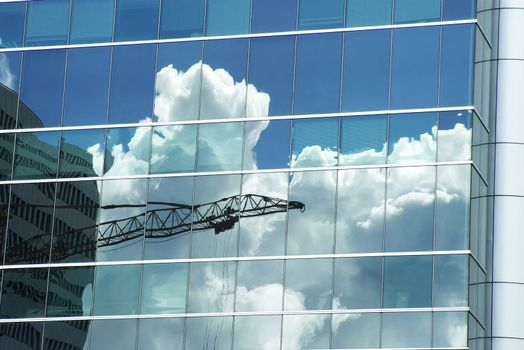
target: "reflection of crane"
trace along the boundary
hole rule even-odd
[[[302,213],[305,209],[305,205],[297,201],[287,201],[282,199],[252,194],[246,194],[228,197],[217,201],[193,206],[169,202],[149,202],[145,205],[108,205],[99,207],[106,212],[114,209],[137,208],[145,208],[145,212],[124,218],[107,221],[90,226],[72,230],[55,235],[53,239],[53,260],[56,261],[77,254],[84,254],[88,256],[94,253],[97,247],[113,246],[142,237],[147,239],[166,238],[193,231],[212,229],[218,234],[233,228],[240,218],[256,217],[299,209]],[[10,245],[6,252],[6,261],[17,262],[45,259],[49,253],[50,243],[50,234],[40,234],[14,245]],[[57,206],[56,208],[72,208],[68,206]],[[73,209],[87,208],[87,206],[80,206]],[[5,215],[5,208],[1,214]]]

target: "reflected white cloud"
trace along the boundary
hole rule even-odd
[[[15,77],[11,70],[9,66],[9,60],[6,54],[4,53],[0,53],[0,83],[8,87],[13,90],[15,89]],[[1,37],[0,39],[0,45],[1,43]]]

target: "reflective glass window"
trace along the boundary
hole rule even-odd
[[[15,322],[11,323],[2,323],[0,326],[0,346],[4,349],[31,350],[36,349],[40,349],[41,345],[41,337],[44,327],[44,322]],[[25,334],[34,335],[30,337],[25,336]]]
[[[0,86],[3,85],[14,92],[19,92],[20,74],[22,52],[5,52],[0,54]],[[16,116],[16,112],[17,96],[10,93],[2,87],[3,93],[1,99],[1,109],[4,113],[0,117],[0,129],[5,129],[14,128],[14,123]]]
[[[284,310],[312,310],[331,309],[333,259],[296,259],[296,260],[286,260],[285,281],[284,306]]]
[[[32,1],[28,3],[25,38],[25,46],[53,45],[66,44],[69,24],[69,0],[48,0],[44,1]]]
[[[139,319],[138,342],[137,350],[163,350],[167,349],[176,350],[182,350],[184,343],[184,318],[158,318],[154,319]]]
[[[187,272],[188,268],[187,264],[147,264],[143,266],[142,283],[141,306],[141,314],[183,313],[185,311],[186,301],[186,290],[188,273]]]
[[[24,52],[21,86],[20,100],[31,110],[32,114],[33,124],[39,125],[34,127],[46,127],[59,126],[62,112],[62,99],[64,84],[65,50],[43,50],[41,51]],[[33,2],[30,4],[43,4],[48,2]]]
[[[68,51],[66,80],[66,84],[64,102],[64,107],[63,126],[76,125],[104,124],[107,112],[110,59],[111,53],[111,49],[107,47],[100,47],[98,48],[93,48],[73,49]]]
[[[194,263],[190,264],[190,272],[188,294],[188,312],[229,312],[233,311],[234,302],[236,262],[212,262],[210,263]]]
[[[425,27],[421,28],[406,28],[394,30],[393,35],[393,43],[391,83],[391,98],[390,107],[393,109],[412,108],[424,108],[437,106],[437,99],[439,68],[439,55],[440,27]],[[410,0],[410,3],[424,3],[428,1],[414,0]]]
[[[384,25],[391,24],[392,10],[392,0],[347,0],[347,15],[346,26],[349,27],[369,26],[376,25]]]
[[[251,39],[249,69],[249,79],[247,109],[247,117],[254,117],[291,115],[292,105],[293,77],[294,73],[293,67],[294,61],[295,37],[267,37]],[[287,3],[280,0],[277,1],[282,4]]]
[[[103,173],[103,156],[100,151],[104,148],[105,129],[94,129],[92,130],[84,130],[64,131],[61,136],[60,160],[59,165],[59,177],[80,177],[101,176]]]
[[[282,1],[280,0],[253,0],[252,7],[251,32],[254,33],[275,32],[286,31],[291,31],[296,29],[297,14],[297,0]]]
[[[126,350],[135,349],[136,343],[136,327],[137,319],[122,319],[120,320],[95,320],[91,322],[90,335],[91,333],[90,342],[90,350],[110,350]]]
[[[148,196],[144,250],[144,259],[151,259],[178,258],[187,258],[189,255],[189,239],[191,230],[192,214],[193,187],[194,179],[190,177],[173,177],[169,178],[150,179]]]
[[[12,173],[12,167],[14,147],[15,135],[13,134],[1,134],[0,137],[0,180],[10,180]]]
[[[22,46],[23,41],[24,27],[26,4],[22,2],[23,3],[4,3],[0,4],[0,47],[18,47]]]
[[[352,309],[380,308],[381,304],[382,270],[382,258],[378,257],[371,257],[367,258],[359,258],[335,259],[335,270],[333,299],[338,308]]]
[[[357,117],[345,118],[341,118],[339,166],[347,165],[382,164],[386,161],[387,144],[386,139],[388,122],[387,116],[381,115],[376,116]]]
[[[178,125],[174,126],[161,126],[153,128],[150,170],[150,174],[160,174],[182,172],[190,172],[194,171],[195,165],[195,160],[197,125]]]
[[[233,40],[224,40],[206,41],[204,45],[204,63],[202,75],[202,92],[200,110],[200,119],[235,118],[244,117],[246,113],[246,93],[248,46],[248,41],[244,39],[235,39]],[[254,102],[260,100],[267,103],[267,97],[261,94],[257,94],[251,98]]]
[[[140,265],[115,265],[113,266],[97,266],[96,271],[94,289],[94,296],[93,315],[121,315],[136,314],[138,310],[138,298],[140,286]],[[112,333],[113,336],[118,333]]]
[[[339,111],[340,80],[341,68],[341,57],[342,37],[342,33],[331,33],[329,34],[319,34],[298,36],[296,64],[295,92],[294,107],[294,114],[309,114],[335,112]]]
[[[281,328],[281,316],[277,315],[273,315],[271,316],[245,316],[235,317],[234,322],[234,331],[233,350],[239,350],[264,349],[276,349],[280,348]]]
[[[230,122],[226,123],[218,123],[202,124],[199,126],[198,139],[198,146],[197,171],[217,171],[238,170],[241,168],[243,136],[244,128],[243,123],[235,122]]]
[[[356,111],[383,110],[388,108],[389,96],[390,57],[391,43],[391,30],[373,30],[371,31],[363,31],[349,32],[345,34],[344,61],[343,95],[342,110],[347,112]]]
[[[48,268],[41,268],[39,269],[24,269],[4,270],[3,275],[0,311],[4,318],[27,318],[44,317],[44,312],[47,280],[48,278]]]
[[[298,202],[304,205],[304,210],[290,210],[288,216],[288,221],[287,254],[306,254],[329,253],[333,252],[335,201],[336,179],[336,172],[331,171],[327,172],[315,172],[296,172],[291,175],[289,181],[289,200]]]
[[[449,106],[471,105],[473,102],[473,74],[475,25],[454,25],[452,26],[442,26],[442,33],[441,64],[440,89],[440,106],[450,107]]]
[[[126,41],[139,40],[156,39],[158,30],[159,8],[160,0],[117,0],[115,23],[115,30],[114,37],[115,41]]]
[[[214,36],[236,34],[242,34],[247,33],[249,29],[250,13],[250,7],[251,5],[249,0],[207,0],[207,10],[206,15],[207,19],[206,28],[206,35],[210,36]]]
[[[344,0],[301,0],[299,8],[299,29],[304,30],[342,27],[344,24]]]
[[[444,21],[466,19],[475,18],[476,4],[475,0],[443,0],[442,16]]]
[[[94,278],[94,267],[88,267],[50,268],[49,284],[47,298],[46,317],[52,317],[83,316],[89,316],[91,313],[92,299],[92,293]]]
[[[326,349],[330,348],[329,342],[330,328],[330,315],[324,314],[312,314],[308,315],[283,315],[282,342],[282,349],[290,350],[295,349]]]
[[[113,27],[113,23],[115,0],[73,0],[72,3],[70,36],[70,43],[74,44],[79,43],[108,42],[112,41]]]
[[[201,176],[196,178],[194,199],[192,233],[191,252],[191,257],[196,258],[200,258],[233,256],[237,256],[238,240],[238,230],[239,210],[242,204],[239,198],[241,182],[241,177],[238,175],[224,175],[222,176]],[[214,211],[211,207],[215,207]]]
[[[105,149],[104,174],[110,176],[144,174],[148,173],[150,155],[151,131],[151,127],[139,127],[137,128],[117,128],[107,130]],[[95,157],[101,157],[101,150],[97,150]]]
[[[160,31],[160,38],[199,37],[203,35],[205,4],[205,0],[163,0],[161,8]]]
[[[439,161],[448,161],[471,160],[472,134],[472,117],[473,115],[471,111],[456,111],[452,112],[439,112],[438,131],[438,150],[437,152]]]
[[[161,122],[180,120],[193,120],[198,119],[200,102],[202,71],[202,42],[180,42],[159,45],[158,52],[156,80],[155,83],[155,97],[154,114],[156,119]]]
[[[66,343],[81,350],[88,347],[88,333],[91,321],[82,321],[76,320],[72,321],[49,322],[45,323],[45,330],[43,340],[44,345],[42,349],[49,349],[57,345],[57,340],[62,344]],[[43,326],[44,322],[38,323]]]
[[[201,317],[197,318],[188,318],[186,322],[186,326],[185,349],[204,349],[211,346],[217,350],[229,350],[232,348],[233,326],[233,317]]]
[[[390,116],[388,142],[388,163],[411,163],[434,162],[436,159],[436,141],[435,128],[437,124],[437,117],[436,113],[418,113],[416,114],[399,114]]]
[[[432,256],[406,256],[404,257],[385,257],[384,280],[384,295],[383,308],[410,308],[431,307],[432,303]]]
[[[395,23],[421,22],[428,21],[438,21],[440,18],[441,4],[441,0],[396,0],[394,14],[395,12]]]
[[[296,168],[319,167],[333,166],[337,164],[338,152],[338,134],[339,122],[338,118],[320,118],[316,119],[302,119],[294,120],[293,124],[292,151],[290,166]]]
[[[417,312],[415,313],[387,313],[383,315],[382,326],[382,347],[403,348],[431,348],[431,328],[432,314],[428,312]],[[401,335],[409,335],[410,336],[398,336]]]
[[[463,312],[435,312],[433,318],[433,347],[467,347],[467,332],[468,326],[467,313]],[[473,328],[473,325],[469,326]]]
[[[283,260],[276,260],[274,261],[239,261],[237,269],[237,279],[235,303],[235,311],[280,311],[282,308],[283,284]]]
[[[56,178],[58,158],[59,132],[35,132],[33,133],[21,133],[17,134],[16,139],[14,172],[13,179]]]
[[[10,194],[10,185],[0,185],[0,238],[0,242],[4,242],[4,238],[6,233],[6,229],[8,221],[8,206]],[[4,254],[3,248],[0,252],[0,262],[4,260]]]
[[[287,168],[289,165],[289,155],[291,131],[291,122],[288,120],[271,120],[273,121],[247,122],[245,126],[243,169],[272,169]]]
[[[151,118],[154,89],[156,45],[134,45],[132,46],[118,46],[113,48],[110,101],[109,108],[109,123],[132,123]]]
[[[377,313],[368,313],[366,314],[334,314],[332,317],[332,348],[337,349],[368,348],[379,348],[380,340],[380,322],[381,314]]]
[[[435,270],[433,303],[435,307],[465,307],[468,303],[468,257],[465,255],[444,255],[435,257]]]

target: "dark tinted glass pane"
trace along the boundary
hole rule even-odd
[[[138,350],[163,350],[167,349],[176,350],[182,350],[184,343],[184,326],[185,320],[182,318],[158,318],[156,319],[143,319],[139,320],[138,343]]]
[[[337,164],[338,148],[338,126],[339,122],[338,118],[321,118],[317,119],[300,119],[293,122],[293,138],[291,161],[290,166],[298,168],[318,167],[333,166]]]
[[[54,347],[62,347],[66,348],[73,345],[73,349],[86,349],[88,341],[88,332],[90,324],[90,321],[71,321],[69,322],[46,322],[45,327],[44,340],[43,338],[44,345],[43,350],[51,349]]]
[[[235,122],[219,123],[202,124],[199,126],[198,141],[198,148],[197,171],[217,171],[238,170],[241,168],[243,136],[244,128],[243,123]]]
[[[151,174],[161,174],[181,172],[193,172],[195,167],[197,125],[177,125],[175,126],[165,126],[153,127],[151,158],[150,171]]]
[[[13,150],[15,138],[15,134],[1,134],[0,137],[0,180],[10,180],[11,178],[13,157]]]
[[[253,33],[273,32],[286,31],[291,31],[296,29],[297,5],[297,0],[282,1],[280,0],[253,0],[252,8],[253,10],[251,27]]]
[[[26,4],[22,2],[20,3],[6,3],[0,4],[0,47],[18,47],[22,46],[23,41],[24,25]]]
[[[475,16],[475,0],[443,0],[443,17],[442,15],[444,21],[451,20],[456,20],[474,18]]]
[[[382,270],[382,258],[378,257],[372,257],[370,258],[362,258],[340,259],[335,259],[335,277],[333,297],[340,304],[339,308],[357,309],[376,308],[381,308]]]
[[[10,195],[10,185],[0,185],[0,242],[4,243],[4,239],[6,234],[6,230],[8,223],[8,219],[9,215],[8,210],[8,206]],[[3,249],[0,249],[0,261],[4,261],[4,253]]]
[[[386,25],[391,23],[392,7],[392,0],[347,0],[347,15],[346,26],[349,27],[367,26],[378,25]]]
[[[122,320],[96,320],[91,322],[90,350],[131,350],[135,348],[136,344],[136,327],[137,319],[124,319]]]
[[[109,42],[112,40],[113,29],[114,5],[115,0],[73,0],[72,5],[71,22],[70,43]]]
[[[74,125],[104,124],[106,118],[107,110],[109,75],[111,49],[105,47],[101,48],[97,48],[77,49],[69,50],[68,54],[65,98],[63,124],[67,126]]]
[[[386,140],[388,121],[387,116],[381,115],[375,116],[341,118],[339,165],[384,164],[386,160],[387,145]]]
[[[247,33],[249,29],[250,7],[250,0],[208,0],[206,18],[207,16],[206,33],[209,36],[213,36],[233,34],[242,34]]]
[[[50,269],[49,285],[47,299],[46,316],[51,317],[84,316],[88,316],[91,314],[92,292],[94,277],[94,267],[80,267],[78,268],[54,268]]]
[[[62,112],[62,99],[64,84],[65,50],[44,50],[44,51],[24,52],[20,100],[34,113],[34,118],[39,120],[40,127],[59,126]]]
[[[103,158],[96,157],[96,150],[103,149],[104,145],[105,130],[101,129],[95,129],[93,130],[85,130],[65,131],[62,133],[61,142],[59,170],[59,177],[84,177],[101,176],[103,173]]]
[[[32,1],[28,3],[27,21],[26,25],[25,42],[25,46],[51,45],[66,44],[69,20],[69,0],[47,0],[45,1]]]
[[[115,21],[115,41],[127,41],[153,39],[157,38],[159,10],[159,4],[160,0],[117,0],[116,16]]]
[[[27,269],[5,270],[3,274],[2,289],[0,311],[4,318],[23,318],[44,317],[44,311],[48,273],[48,268],[43,268],[39,269]],[[26,291],[32,291],[30,294]]]
[[[38,322],[30,323],[22,322],[20,323],[2,323],[0,326],[0,347],[3,349],[30,350],[40,349],[41,345],[41,339],[44,326],[44,322]]]
[[[186,293],[188,273],[188,264],[148,264],[143,266],[142,282],[141,313],[144,314],[181,313],[185,312],[186,304]]]
[[[428,21],[436,21],[440,19],[441,4],[441,0],[395,0],[395,23],[421,22]]]
[[[190,272],[188,294],[188,312],[233,312],[234,303],[236,262],[213,262],[211,263],[194,263],[190,264]],[[189,324],[192,319],[188,319],[188,333],[186,338],[191,337],[189,330]],[[217,288],[218,282],[221,287]],[[205,338],[200,340],[205,342]]]
[[[163,0],[161,8],[160,38],[197,37],[202,36],[204,23],[205,0]]]
[[[342,27],[344,24],[344,0],[300,0],[299,19],[299,29],[303,30],[312,29],[318,29]]]
[[[289,155],[291,131],[291,122],[288,120],[272,120],[274,121],[250,122],[245,124],[244,152],[243,169],[272,169],[287,168],[289,164]]]
[[[151,127],[139,127],[137,128],[117,128],[107,130],[104,167],[104,174],[109,175],[122,175],[147,174],[149,170],[150,147],[151,141]],[[95,149],[95,157],[102,157],[102,149]]]
[[[14,174],[13,179],[56,178],[58,156],[59,136],[59,132],[36,132],[34,133],[23,133],[17,134],[16,141],[15,155]]]
[[[138,310],[138,298],[140,286],[140,266],[136,265],[118,265],[114,266],[97,266],[96,270],[93,312],[94,315],[119,315],[136,314]]]
[[[186,324],[186,328],[185,349],[204,349],[210,346],[217,350],[230,350],[232,347],[232,341],[233,317],[203,317],[199,318],[188,318]]]

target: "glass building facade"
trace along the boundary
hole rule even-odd
[[[492,207],[490,150],[493,120],[493,4],[487,0],[45,0],[0,2],[0,348],[5,350],[294,349],[490,349],[492,232],[489,212]]]

